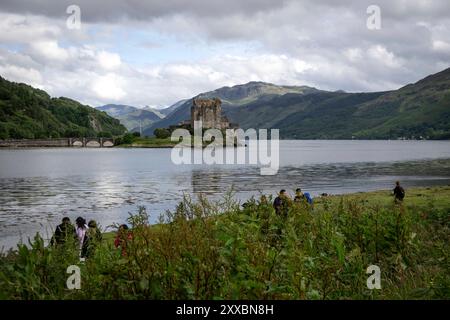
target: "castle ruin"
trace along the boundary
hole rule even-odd
[[[202,121],[203,128],[207,128],[226,129],[232,127],[227,117],[222,114],[221,104],[221,100],[217,98],[209,99],[195,98],[192,100],[191,115],[190,124],[191,128],[194,128],[194,121]]]

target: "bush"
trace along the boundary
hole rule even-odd
[[[76,246],[70,245],[63,248],[45,247],[41,238],[37,236],[29,248],[20,244],[17,250],[0,256],[0,299],[412,299],[449,299],[448,259],[449,211],[445,210],[397,206],[370,206],[363,200],[343,200],[332,203],[317,201],[313,208],[306,204],[291,204],[286,218],[276,215],[271,204],[272,198],[251,199],[242,210],[229,194],[220,202],[210,202],[201,195],[196,203],[186,196],[175,210],[160,217],[160,225],[148,226],[149,215],[143,207],[128,219],[133,235],[127,242],[125,254],[113,247],[111,239],[99,245],[92,256],[80,265],[82,278],[82,290],[64,290],[67,265],[78,263]],[[374,263],[381,268],[382,290],[368,290],[366,268]],[[427,217],[422,216],[424,211],[431,212]]]
[[[131,133],[127,133],[122,137],[121,142],[123,144],[132,144],[134,141],[136,137]]]
[[[162,139],[166,139],[170,137],[171,133],[168,129],[164,128],[158,128],[154,130],[154,134],[156,138]]]

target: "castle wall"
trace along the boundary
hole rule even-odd
[[[193,104],[191,108],[191,127],[194,127],[194,121],[202,120],[203,128],[214,128],[223,129],[228,127],[228,123],[223,121],[222,111],[221,106],[221,101],[216,98],[214,99],[193,99]]]

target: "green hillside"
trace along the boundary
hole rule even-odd
[[[123,134],[127,129],[119,123],[119,121],[109,116],[105,113],[70,99],[62,97],[58,98],[51,98],[45,91],[37,89],[27,85],[11,82],[0,77],[0,139],[22,139],[72,137],[93,137],[98,136],[109,137]]]

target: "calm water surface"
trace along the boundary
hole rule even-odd
[[[130,212],[135,212],[138,206],[145,205],[154,223],[161,212],[173,209],[185,193],[192,195],[203,193],[214,199],[220,197],[233,186],[237,198],[243,200],[261,192],[273,194],[281,188],[292,190],[299,186],[315,195],[322,193],[336,194],[392,188],[393,182],[398,179],[407,187],[416,186],[450,185],[450,141],[280,141],[280,168],[278,174],[273,176],[261,176],[258,166],[240,165],[209,166],[205,165],[174,165],[170,159],[171,149],[34,149],[0,150],[0,247],[7,248],[39,231],[46,237],[65,214],[74,220],[79,215],[96,220],[104,227],[114,222],[124,223]]]

